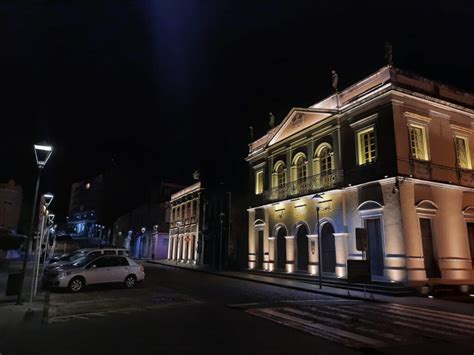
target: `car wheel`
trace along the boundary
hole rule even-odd
[[[83,279],[79,277],[76,277],[69,281],[68,287],[69,291],[73,292],[77,292],[81,291],[84,287],[85,283]]]
[[[135,287],[137,281],[135,276],[133,275],[128,275],[125,280],[124,282],[124,286],[127,288],[131,288]]]

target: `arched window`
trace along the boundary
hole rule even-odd
[[[277,187],[284,186],[286,183],[286,169],[285,164],[281,161],[277,161],[279,162],[275,163],[273,172],[272,177],[272,185],[273,187]]]
[[[320,172],[321,174],[325,174],[331,172],[332,168],[332,153],[329,147],[325,147],[320,151],[319,158],[320,168]]]
[[[293,161],[292,172],[292,181],[304,179],[307,177],[307,161],[306,157],[304,153],[299,153],[294,157]]]
[[[324,143],[319,145],[315,152],[314,167],[315,174],[320,174],[325,175],[330,173],[334,168],[334,154],[331,147],[328,143]]]

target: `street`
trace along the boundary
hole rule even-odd
[[[94,287],[78,294],[72,294],[60,291],[51,292],[43,324],[28,322],[15,326],[7,327],[0,332],[0,351],[1,355],[20,354],[40,354],[60,352],[66,354],[125,354],[140,353],[180,354],[185,352],[215,354],[294,354],[411,353],[423,350],[427,353],[471,354],[473,350],[474,317],[401,305],[344,299],[203,273],[146,263],[146,279],[144,284],[130,291],[117,286]]]

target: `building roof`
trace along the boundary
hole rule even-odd
[[[194,184],[187,187],[171,195],[171,201],[173,201],[183,197],[184,196],[195,192],[201,190],[201,182],[199,181]]]
[[[391,88],[405,91],[411,94],[421,95],[435,99],[449,105],[462,109],[470,114],[474,114],[474,94],[463,91],[452,87],[391,66],[385,66],[374,73],[341,91],[330,96],[312,105],[308,108],[293,108],[279,125],[268,131],[264,136],[249,144],[249,157],[256,155],[267,147],[285,139],[335,114],[341,113],[354,106],[361,100],[369,95],[375,95],[379,92]]]

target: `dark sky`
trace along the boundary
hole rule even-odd
[[[234,187],[247,183],[248,171],[244,158],[247,152],[248,126],[253,125],[258,137],[268,128],[268,111],[274,112],[278,123],[293,106],[309,106],[331,93],[330,70],[337,69],[341,89],[362,78],[384,65],[384,41],[392,42],[395,66],[474,92],[474,62],[473,33],[474,3],[470,1],[419,2],[379,1],[363,7],[359,1],[239,1],[213,0],[125,1],[2,1],[0,8],[0,81],[3,91],[0,105],[2,162],[0,170],[0,181],[13,178],[23,185],[26,200],[30,200],[36,174],[32,144],[45,140],[54,144],[54,154],[46,168],[42,191],[51,190],[58,196],[54,208],[60,216],[66,212],[71,183],[96,175],[109,168],[113,161],[135,160],[137,169],[175,182],[190,183],[192,171],[205,166]]]

